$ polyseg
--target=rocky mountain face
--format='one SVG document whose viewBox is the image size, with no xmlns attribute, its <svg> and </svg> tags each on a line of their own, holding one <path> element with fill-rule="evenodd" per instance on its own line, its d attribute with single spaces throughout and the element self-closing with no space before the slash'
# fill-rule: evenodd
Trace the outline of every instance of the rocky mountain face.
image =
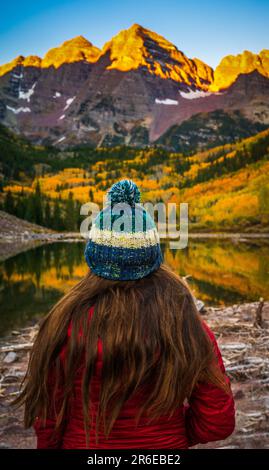
<svg viewBox="0 0 269 470">
<path fill-rule="evenodd" d="M 237 79 L 240 74 L 248 74 L 256 71 L 260 74 L 268 78 L 269 78 L 269 50 L 263 50 L 258 54 L 254 54 L 248 51 L 245 51 L 241 54 L 235 56 L 229 55 L 223 58 L 220 63 L 217 67 L 214 73 L 214 80 L 210 88 L 213 91 L 217 91 L 228 88 Z"/>
<path fill-rule="evenodd" d="M 51 67 L 58 68 L 63 64 L 83 61 L 90 62 L 95 62 L 101 51 L 81 35 L 70 40 L 66 41 L 60 46 L 49 50 L 43 59 L 37 56 L 30 55 L 26 57 L 22 56 L 19 56 L 9 63 L 0 66 L 0 76 L 4 75 L 18 66 L 25 67 L 23 68 L 29 67 L 46 68 Z"/>
<path fill-rule="evenodd" d="M 152 75 L 166 79 L 170 79 L 178 83 L 184 84 L 189 86 L 194 85 L 203 89 L 207 89 L 213 78 L 213 72 L 212 68 L 197 59 L 192 60 L 186 57 L 184 53 L 178 50 L 176 46 L 171 43 L 161 36 L 143 28 L 139 25 L 135 24 L 129 29 L 121 32 L 109 42 L 104 45 L 101 56 L 109 55 L 110 63 L 107 67 L 107 71 L 115 69 L 125 72 L 133 70 L 142 69 Z"/>
<path fill-rule="evenodd" d="M 61 46 L 50 50 L 43 59 L 35 56 L 24 57 L 20 56 L 13 61 L 0 67 L 0 122 L 17 133 L 21 133 L 33 142 L 63 147 L 78 145 L 108 146 L 122 144 L 140 146 L 155 143 L 173 148 L 181 148 L 181 142 L 193 141 L 194 135 L 190 127 L 194 116 L 199 115 L 199 122 L 204 119 L 203 128 L 210 117 L 210 113 L 221 110 L 238 124 L 238 119 L 233 119 L 237 111 L 242 117 L 238 131 L 251 134 L 252 130 L 269 125 L 269 50 L 264 50 L 259 55 L 245 51 L 242 55 L 225 57 L 215 71 L 198 59 L 190 59 L 174 45 L 159 35 L 136 24 L 130 28 L 119 33 L 100 50 L 81 36 L 67 41 Z M 188 136 L 181 134 L 180 125 L 189 121 Z M 220 127 L 216 126 L 215 132 L 220 131 Z"/>
<path fill-rule="evenodd" d="M 199 113 L 193 116 L 181 124 L 177 124 L 169 128 L 155 143 L 169 149 L 179 152 L 190 153 L 205 149 L 227 144 L 233 142 L 235 142 L 266 129 L 268 125 L 253 121 L 243 116 L 241 112 L 237 110 L 226 112 L 220 109 L 207 113 Z"/>
</svg>

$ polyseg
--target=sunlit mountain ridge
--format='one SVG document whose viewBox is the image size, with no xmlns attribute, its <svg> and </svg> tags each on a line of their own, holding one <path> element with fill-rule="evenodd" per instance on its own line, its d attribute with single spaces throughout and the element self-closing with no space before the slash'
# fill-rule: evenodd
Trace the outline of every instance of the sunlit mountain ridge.
<svg viewBox="0 0 269 470">
<path fill-rule="evenodd" d="M 224 57 L 215 70 L 200 59 L 187 57 L 182 50 L 159 34 L 135 23 L 128 29 L 119 32 L 100 49 L 82 36 L 75 37 L 48 51 L 43 58 L 32 55 L 26 57 L 20 56 L 9 63 L 0 66 L 0 122 L 18 134 L 22 134 L 35 144 L 42 144 L 65 148 L 76 145 L 90 145 L 94 147 L 113 147 L 119 145 L 142 147 L 153 145 L 160 145 L 172 150 L 185 149 L 189 151 L 195 150 L 192 137 L 181 132 L 181 123 L 188 123 L 199 114 L 202 118 L 201 132 L 194 129 L 195 141 L 205 142 L 205 146 L 234 140 L 254 133 L 269 125 L 269 51 L 265 49 L 258 54 L 245 51 L 240 55 Z M 240 113 L 240 132 L 237 132 L 238 118 L 234 120 L 235 128 L 234 137 L 219 132 L 219 123 L 210 113 L 223 110 L 224 123 Z M 206 130 L 207 122 L 211 122 L 210 130 Z"/>
</svg>

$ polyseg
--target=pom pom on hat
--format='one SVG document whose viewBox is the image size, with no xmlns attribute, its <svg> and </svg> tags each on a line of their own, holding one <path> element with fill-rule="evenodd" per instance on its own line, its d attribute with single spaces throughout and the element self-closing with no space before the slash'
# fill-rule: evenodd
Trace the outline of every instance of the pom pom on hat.
<svg viewBox="0 0 269 470">
<path fill-rule="evenodd" d="M 140 202 L 140 192 L 137 186 L 133 181 L 125 179 L 117 182 L 109 189 L 108 194 L 108 201 L 110 201 L 112 206 L 119 203 L 126 203 L 132 207 L 136 205 L 135 204 Z"/>
</svg>

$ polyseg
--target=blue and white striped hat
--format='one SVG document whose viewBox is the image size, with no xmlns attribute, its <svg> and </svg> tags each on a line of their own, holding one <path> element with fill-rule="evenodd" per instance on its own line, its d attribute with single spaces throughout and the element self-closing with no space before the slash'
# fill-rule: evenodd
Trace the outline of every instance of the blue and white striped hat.
<svg viewBox="0 0 269 470">
<path fill-rule="evenodd" d="M 107 193 L 107 205 L 98 215 L 95 219 L 89 233 L 89 239 L 86 246 L 85 253 L 86 261 L 92 272 L 101 277 L 113 280 L 134 280 L 142 278 L 154 271 L 158 269 L 163 260 L 160 246 L 159 237 L 154 221 L 148 212 L 139 204 L 140 200 L 140 193 L 138 188 L 135 183 L 130 180 L 123 180 L 114 184 Z"/>
</svg>

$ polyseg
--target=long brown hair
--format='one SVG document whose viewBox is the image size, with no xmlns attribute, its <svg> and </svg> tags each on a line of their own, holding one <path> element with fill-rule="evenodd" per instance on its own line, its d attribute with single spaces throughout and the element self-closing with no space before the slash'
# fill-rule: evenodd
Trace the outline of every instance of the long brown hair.
<svg viewBox="0 0 269 470">
<path fill-rule="evenodd" d="M 212 343 L 204 329 L 201 319 L 187 285 L 164 264 L 158 270 L 145 278 L 134 281 L 115 281 L 103 279 L 90 272 L 57 303 L 43 320 L 32 350 L 27 372 L 20 395 L 14 402 L 18 405 L 25 405 L 24 421 L 26 427 L 30 427 L 37 416 L 46 419 L 49 404 L 52 398 L 48 390 L 48 376 L 53 367 L 58 371 L 60 362 L 59 353 L 66 340 L 68 326 L 72 320 L 72 333 L 67 349 L 66 362 L 62 382 L 64 392 L 57 418 L 56 428 L 61 429 L 72 393 L 75 375 L 83 356 L 85 359 L 85 367 L 83 375 L 82 394 L 85 432 L 88 437 L 91 420 L 89 411 L 91 400 L 90 386 L 97 356 L 97 346 L 98 336 L 102 341 L 102 371 L 97 426 L 102 422 L 105 435 L 108 436 L 123 405 L 136 391 L 149 384 L 137 421 L 144 412 L 151 420 L 163 414 L 171 415 L 191 394 L 193 389 L 198 381 L 206 381 L 215 385 L 230 393 L 223 374 L 217 365 Z M 89 323 L 89 307 L 94 305 L 94 313 Z M 57 387 L 58 377 L 55 382 L 55 390 Z"/>
</svg>

